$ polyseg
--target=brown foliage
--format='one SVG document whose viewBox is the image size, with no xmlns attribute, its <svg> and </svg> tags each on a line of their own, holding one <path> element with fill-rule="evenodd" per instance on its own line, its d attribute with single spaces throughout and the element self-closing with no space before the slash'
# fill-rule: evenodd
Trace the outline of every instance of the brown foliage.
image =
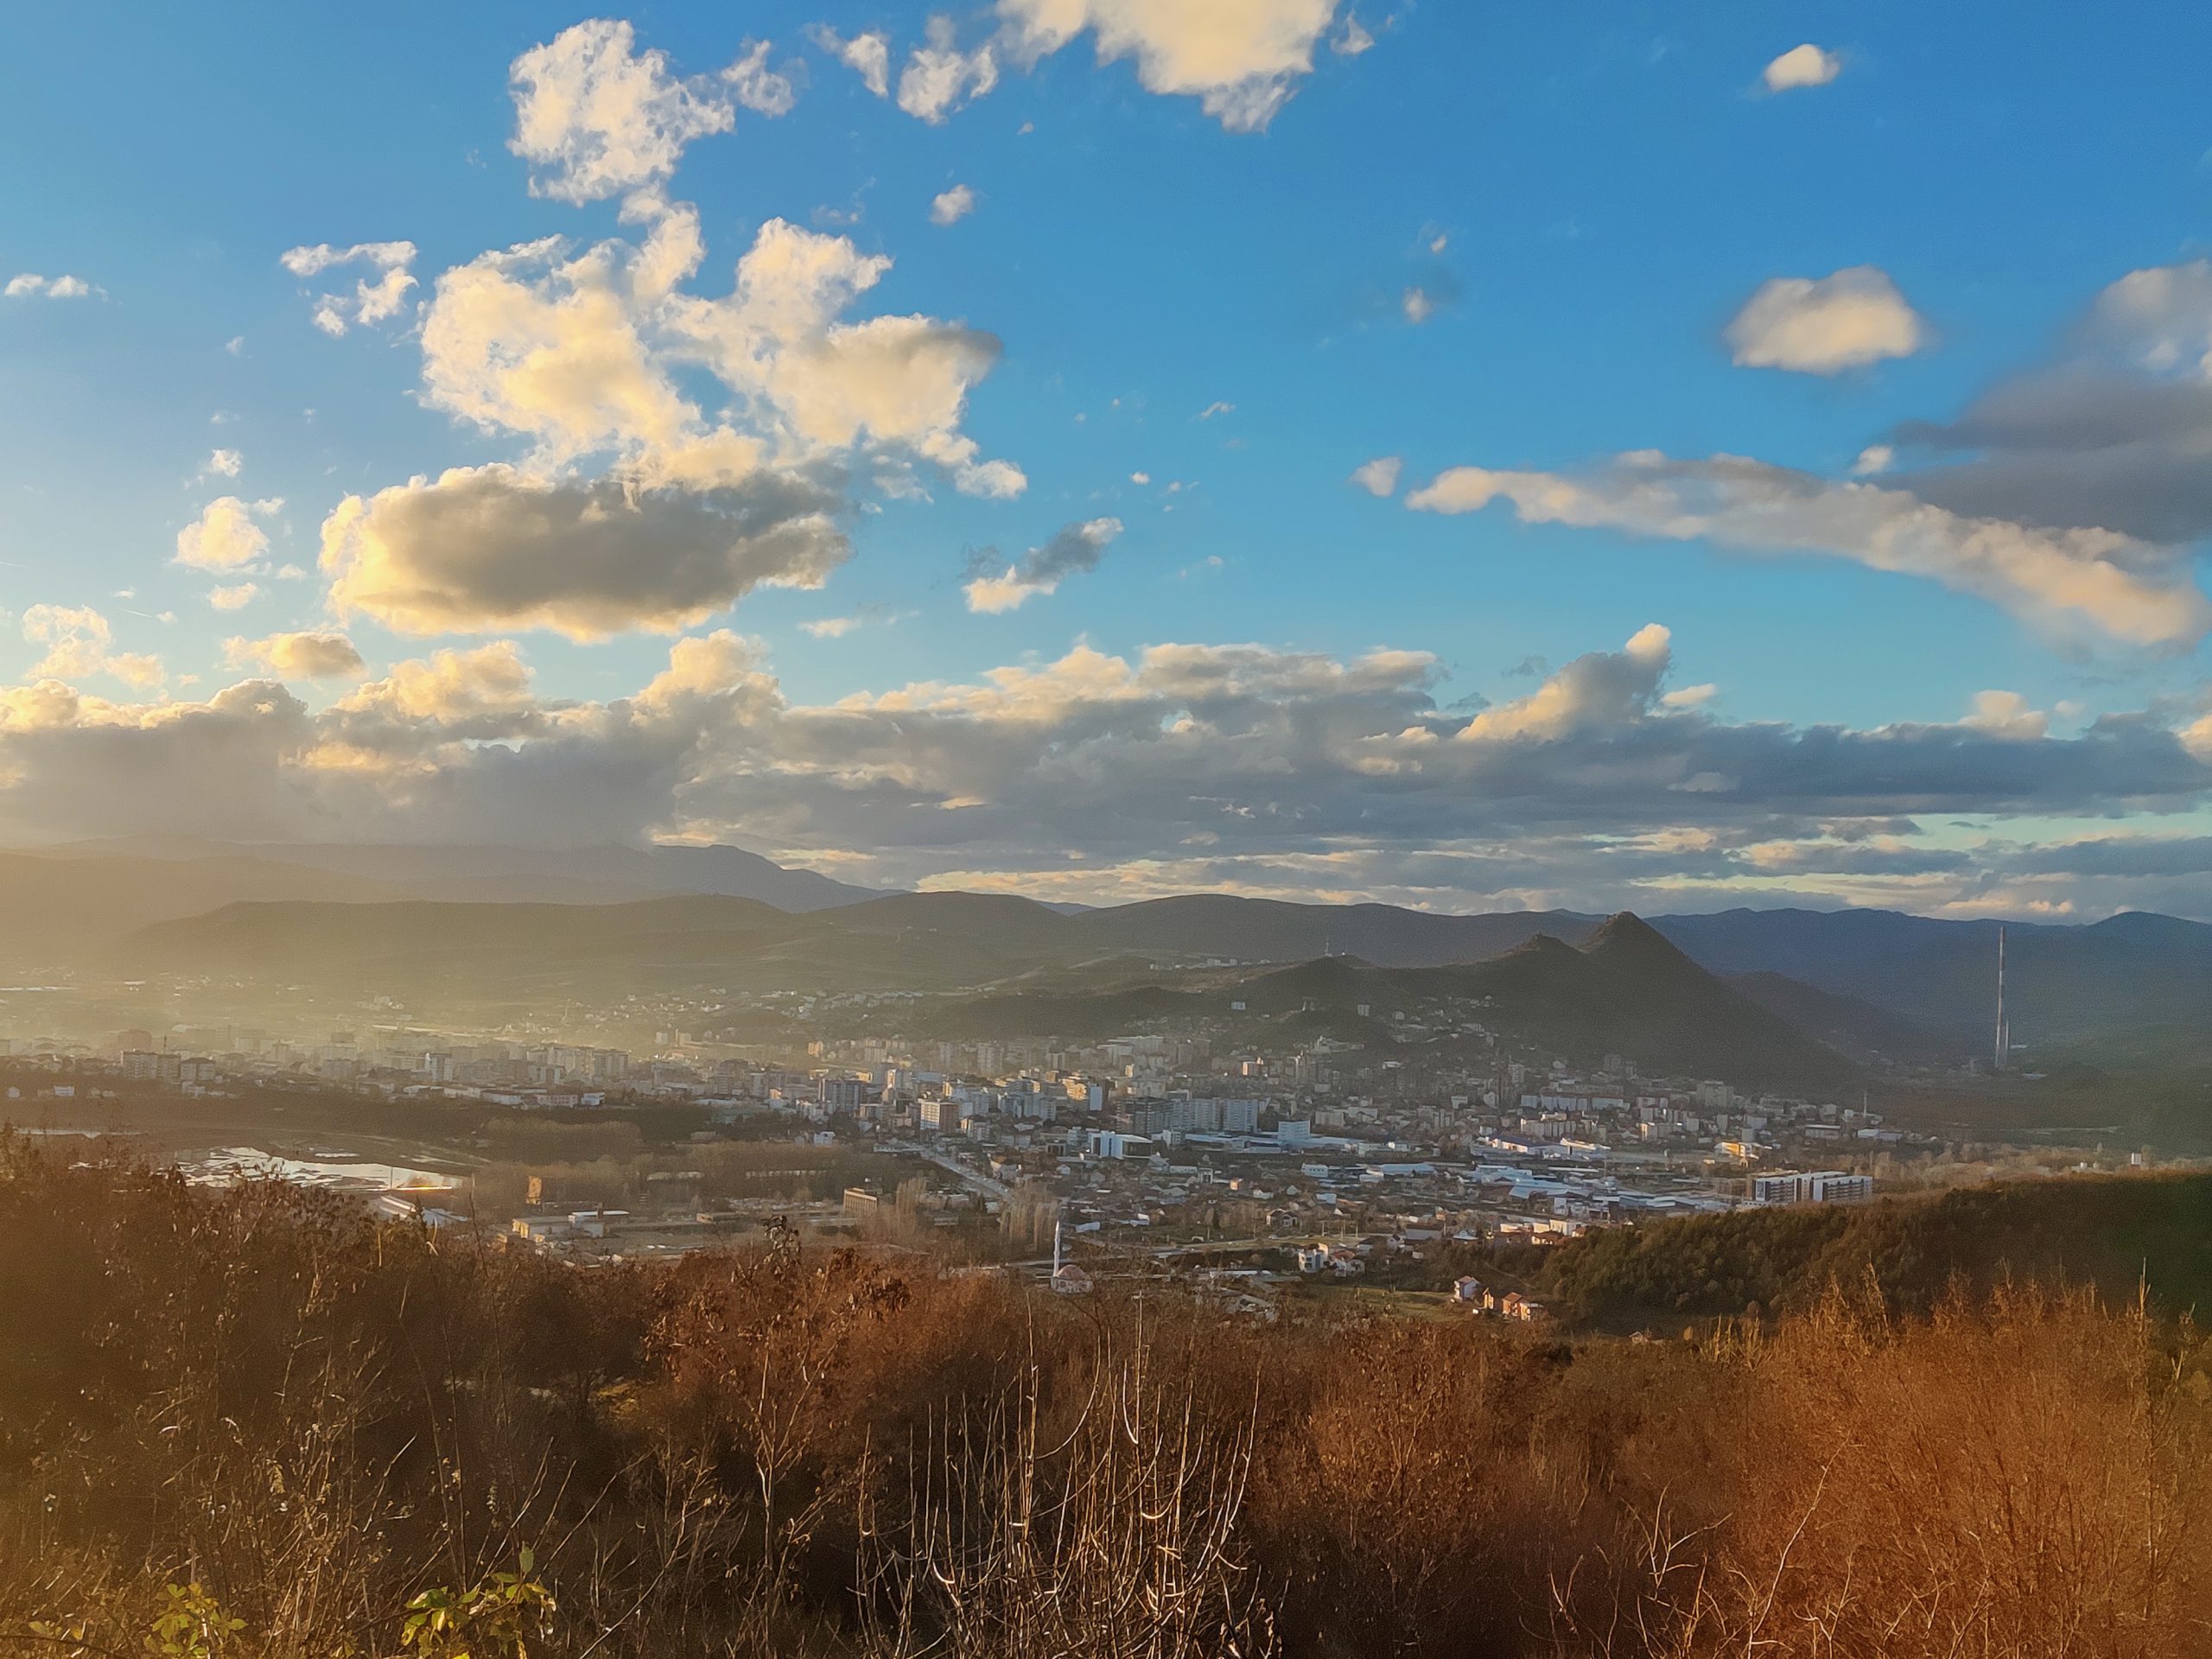
<svg viewBox="0 0 2212 1659">
<path fill-rule="evenodd" d="M 2157 1659 L 2212 1651 L 2212 1382 L 2194 1332 L 2082 1294 L 2013 1288 L 1902 1319 L 1871 1299 L 1838 1296 L 1768 1331 L 1722 1325 L 1694 1343 L 1571 1342 L 1471 1323 L 1236 1324 L 1159 1289 L 1069 1302 L 916 1261 L 770 1247 L 645 1268 L 569 1267 L 500 1243 L 373 1223 L 344 1202 L 264 1185 L 213 1194 L 132 1166 L 84 1166 L 0 1141 L 0 1645 L 52 1652 L 28 1621 L 54 1620 L 85 1652 L 136 1652 L 174 1585 L 196 1585 L 242 1626 L 217 1642 L 224 1654 L 389 1653 L 410 1599 L 480 1584 L 534 1546 L 555 1655 L 1154 1656 L 1215 1655 L 2083 1656 Z"/>
</svg>

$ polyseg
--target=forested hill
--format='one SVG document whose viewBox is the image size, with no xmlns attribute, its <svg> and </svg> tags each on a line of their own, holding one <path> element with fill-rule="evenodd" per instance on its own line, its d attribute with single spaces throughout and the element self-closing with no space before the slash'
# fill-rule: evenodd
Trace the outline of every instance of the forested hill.
<svg viewBox="0 0 2212 1659">
<path fill-rule="evenodd" d="M 2077 1176 L 1968 1187 L 1859 1205 L 1758 1209 L 1592 1232 L 1559 1247 L 1546 1263 L 1541 1281 L 1556 1311 L 1573 1319 L 1612 1329 L 1659 1326 L 1688 1318 L 1808 1310 L 1834 1285 L 1853 1291 L 1876 1286 L 1892 1308 L 1919 1313 L 1940 1302 L 1955 1284 L 1981 1292 L 2005 1281 L 2094 1288 L 2110 1301 L 2132 1300 L 2140 1284 L 2165 1312 L 2212 1311 L 2212 1173 L 2168 1175 Z"/>
</svg>

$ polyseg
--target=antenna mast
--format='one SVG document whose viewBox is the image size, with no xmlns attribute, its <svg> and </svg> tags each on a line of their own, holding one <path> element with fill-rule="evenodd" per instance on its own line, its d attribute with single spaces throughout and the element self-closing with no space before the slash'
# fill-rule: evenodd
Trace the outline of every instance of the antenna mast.
<svg viewBox="0 0 2212 1659">
<path fill-rule="evenodd" d="M 2005 927 L 2000 923 L 1998 936 L 1997 969 L 1997 1000 L 1994 1049 L 1994 1068 L 1999 1071 L 2006 1070 L 2009 1063 L 2009 1033 L 2005 1004 Z"/>
</svg>

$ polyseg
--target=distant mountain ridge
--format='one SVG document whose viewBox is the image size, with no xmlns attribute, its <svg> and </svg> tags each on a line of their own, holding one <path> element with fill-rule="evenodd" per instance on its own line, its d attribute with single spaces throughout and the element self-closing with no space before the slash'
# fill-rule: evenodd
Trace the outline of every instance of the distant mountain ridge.
<svg viewBox="0 0 2212 1659">
<path fill-rule="evenodd" d="M 1855 1069 L 1841 1054 L 1707 972 L 1638 917 L 1624 912 L 1606 919 L 1578 945 L 1541 931 L 1485 960 L 1430 967 L 1385 968 L 1345 958 L 1323 958 L 1250 981 L 1242 993 L 1251 1007 L 1287 1012 L 1293 1006 L 1330 1008 L 1364 1007 L 1386 1026 L 1409 1003 L 1446 997 L 1484 1001 L 1481 1023 L 1497 1032 L 1535 1042 L 1587 1066 L 1611 1054 L 1626 1057 L 1649 1075 L 1718 1077 L 1755 1086 L 1832 1087 L 1848 1082 Z"/>
<path fill-rule="evenodd" d="M 50 861 L 96 861 L 110 866 L 133 859 L 175 868 L 218 860 L 319 871 L 376 887 L 394 897 L 474 902 L 605 903 L 691 893 L 753 899 L 797 914 L 882 896 L 880 891 L 844 883 L 815 871 L 782 867 L 762 855 L 728 845 L 597 846 L 556 849 L 496 845 L 379 843 L 271 843 L 241 846 L 181 838 L 139 837 L 119 841 L 74 842 L 9 855 Z M 238 899 L 295 896 L 240 891 Z"/>
<path fill-rule="evenodd" d="M 1042 967 L 1125 956 L 1161 964 L 1297 963 L 1348 954 L 1382 968 L 1433 967 L 1486 960 L 1543 933 L 1569 946 L 1590 940 L 1604 918 L 1571 911 L 1445 914 L 1369 903 L 1338 906 L 1198 893 L 1091 910 L 1049 906 L 1005 893 L 880 893 L 728 847 L 526 849 L 284 844 L 246 849 L 200 842 L 140 840 L 0 853 L 0 957 L 18 966 L 118 958 L 118 942 L 155 925 L 182 922 L 234 903 L 549 905 L 571 912 L 545 919 L 550 964 L 588 955 L 588 940 L 627 928 L 636 952 L 638 931 L 620 918 L 574 912 L 686 893 L 754 900 L 788 918 L 843 917 L 825 932 L 754 917 L 734 930 L 768 951 L 747 971 L 791 970 L 812 986 L 849 970 L 867 982 L 907 978 L 937 987 L 978 985 Z M 1649 928 L 1759 1004 L 1864 1058 L 1981 1052 L 1993 1027 L 1996 921 L 1954 921 L 1880 911 L 1738 910 L 1649 917 Z M 2188 1047 L 2212 1005 L 2212 925 L 2132 912 L 2093 924 L 2007 923 L 2011 1028 L 2027 1057 L 2042 1048 L 2157 1032 Z M 189 929 L 159 934 L 163 954 L 187 948 Z"/>
</svg>

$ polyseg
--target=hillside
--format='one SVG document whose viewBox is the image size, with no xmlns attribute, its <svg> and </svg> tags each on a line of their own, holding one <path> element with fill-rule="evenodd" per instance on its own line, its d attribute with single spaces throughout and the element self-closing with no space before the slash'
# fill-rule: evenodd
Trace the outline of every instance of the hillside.
<svg viewBox="0 0 2212 1659">
<path fill-rule="evenodd" d="M 1890 1064 L 1910 1066 L 1955 1065 L 1980 1051 L 1980 1044 L 1929 1027 L 1857 997 L 1830 991 L 1773 971 L 1723 976 L 1727 986 L 1799 1029 L 1863 1064 Z"/>
<path fill-rule="evenodd" d="M 106 943 L 155 923 L 195 917 L 243 899 L 361 903 L 404 896 L 390 887 L 366 878 L 271 859 L 227 855 L 181 863 L 139 858 L 85 859 L 26 852 L 0 852 L 0 960 L 26 969 L 79 959 L 92 942 Z"/>
<path fill-rule="evenodd" d="M 1657 918 L 1654 926 L 1718 974 L 1772 971 L 1867 1002 L 1981 1046 L 1993 1029 L 1997 923 L 1938 920 L 1875 911 L 1736 910 L 1707 916 Z M 2007 925 L 2007 999 L 2014 1040 L 2031 1056 L 2045 1046 L 2095 1041 L 2120 1032 L 2198 1022 L 2212 999 L 2212 927 L 2172 918 L 2128 912 L 2088 925 Z"/>
<path fill-rule="evenodd" d="M 2005 1279 L 2094 1286 L 2115 1303 L 2131 1300 L 2139 1281 L 2168 1312 L 2212 1309 L 2212 1174 L 2072 1178 L 1966 1188 L 1861 1205 L 1755 1210 L 1592 1232 L 1558 1248 L 1544 1269 L 1545 1294 L 1570 1317 L 1617 1328 L 1694 1316 L 1740 1314 L 1752 1303 L 1766 1312 L 1805 1311 L 1836 1283 L 1850 1290 L 1874 1283 L 1893 1307 L 1924 1313 L 1956 1284 L 1980 1292 Z"/>
<path fill-rule="evenodd" d="M 550 994 L 611 999 L 634 989 L 953 989 L 988 982 L 1029 965 L 1035 955 L 978 928 L 938 936 L 865 905 L 797 916 L 742 897 L 693 895 L 600 905 L 479 904 L 408 900 L 375 904 L 244 903 L 135 931 L 109 949 L 105 962 L 119 972 L 182 974 L 391 996 L 404 1004 L 499 1002 Z"/>
<path fill-rule="evenodd" d="M 1628 1057 L 1650 1075 L 1714 1076 L 1742 1084 L 1815 1089 L 1840 1086 L 1854 1074 L 1845 1058 L 1714 977 L 1638 918 L 1625 912 L 1611 918 L 1580 949 L 1544 938 L 1490 962 L 1443 972 L 1495 1001 L 1500 1022 L 1588 1064 L 1610 1052 Z"/>
<path fill-rule="evenodd" d="M 553 902 L 605 903 L 687 893 L 753 899 L 788 912 L 801 912 L 864 900 L 878 894 L 807 870 L 784 868 L 757 854 L 727 845 L 604 846 L 545 849 L 509 845 L 288 843 L 240 847 L 188 838 L 135 837 L 123 840 L 72 843 L 41 851 L 48 857 L 149 863 L 179 870 L 219 859 L 244 857 L 321 871 L 378 888 L 391 896 L 484 903 Z M 315 895 L 285 892 L 240 890 L 234 898 L 270 899 Z"/>
<path fill-rule="evenodd" d="M 975 1036 L 1105 1036 L 1177 1019 L 1230 1017 L 1237 1004 L 1254 1020 L 1291 1020 L 1351 1041 L 1388 1040 L 1401 1020 L 1416 1022 L 1442 1009 L 1452 1024 L 1470 1018 L 1503 1034 L 1593 1065 L 1608 1054 L 1625 1055 L 1653 1075 L 1716 1076 L 1749 1086 L 1832 1087 L 1848 1082 L 1854 1070 L 1845 1058 L 1708 974 L 1639 919 L 1625 913 L 1610 919 L 1580 948 L 1541 933 L 1481 962 L 1440 967 L 1385 968 L 1353 956 L 1330 956 L 1240 979 L 1219 978 L 1203 990 L 1182 990 L 1155 983 L 1126 984 L 1087 993 L 1009 994 L 957 1005 L 937 1014 L 932 1028 Z"/>
<path fill-rule="evenodd" d="M 1086 912 L 1073 918 L 1075 934 L 1099 949 L 1130 950 L 1241 962 L 1300 961 L 1342 953 L 1390 966 L 1418 967 L 1482 959 L 1514 947 L 1541 931 L 1577 938 L 1588 935 L 1599 918 L 1561 911 L 1464 915 L 1438 914 L 1376 904 L 1337 906 L 1298 904 L 1221 894 L 1192 894 Z"/>
</svg>

